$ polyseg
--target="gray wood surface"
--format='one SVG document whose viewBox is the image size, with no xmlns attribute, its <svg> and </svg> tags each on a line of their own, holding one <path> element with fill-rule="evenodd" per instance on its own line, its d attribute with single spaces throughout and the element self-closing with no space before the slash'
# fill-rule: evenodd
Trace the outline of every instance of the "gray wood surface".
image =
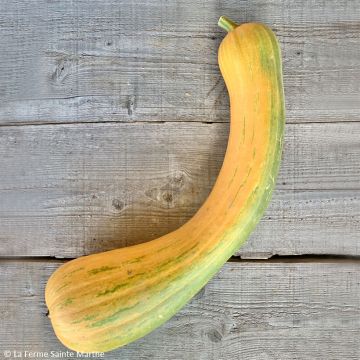
<svg viewBox="0 0 360 360">
<path fill-rule="evenodd" d="M 341 256 L 360 256 L 360 2 L 355 0 L 292 0 L 216 1 L 184 0 L 170 1 L 112 0 L 12 1 L 0 0 L 0 360 L 6 350 L 67 351 L 57 342 L 47 317 L 43 296 L 45 281 L 62 260 L 2 260 L 1 257 L 73 257 L 146 241 L 175 229 L 193 215 L 211 190 L 222 162 L 228 134 L 229 106 L 226 90 L 217 65 L 217 49 L 225 33 L 215 25 L 223 13 L 240 22 L 258 21 L 267 23 L 275 32 L 282 47 L 287 119 L 284 155 L 276 190 L 269 208 L 248 242 L 236 255 L 246 258 L 268 258 L 274 255 L 316 255 L 307 262 L 296 256 L 283 260 L 229 262 L 195 299 L 168 323 L 138 342 L 106 355 L 104 359 L 215 360 L 335 360 L 360 358 L 360 317 L 359 260 L 341 260 Z M 320 257 L 335 254 L 331 261 Z"/>
<path fill-rule="evenodd" d="M 227 124 L 171 123 L 157 124 L 80 124 L 1 127 L 0 143 L 0 197 L 1 254 L 15 256 L 48 256 L 71 257 L 146 241 L 157 237 L 178 227 L 194 214 L 208 194 L 216 178 L 223 159 L 227 136 Z M 360 176 L 360 123 L 342 123 L 338 124 L 292 124 L 287 126 L 283 161 L 275 195 L 266 215 L 244 251 L 244 257 L 266 257 L 272 254 L 336 254 L 359 255 L 358 235 L 360 231 L 360 185 L 358 180 Z"/>
<path fill-rule="evenodd" d="M 224 13 L 240 22 L 262 21 L 270 25 L 277 34 L 283 51 L 284 71 L 288 122 L 317 122 L 356 121 L 360 120 L 359 99 L 360 69 L 360 6 L 358 1 L 304 1 L 300 0 L 274 1 L 213 1 L 185 0 L 173 2 L 155 1 L 151 2 L 116 0 L 41 1 L 33 2 L 2 0 L 0 4 L 0 93 L 3 104 L 0 108 L 0 124 L 81 122 L 90 121 L 228 121 L 228 101 L 225 88 L 217 66 L 217 48 L 225 33 L 217 27 L 217 18 Z"/>
<path fill-rule="evenodd" d="M 358 360 L 360 356 L 360 294 L 358 273 L 360 269 L 359 263 L 350 261 L 329 262 L 324 261 L 298 263 L 254 262 L 227 263 L 216 277 L 182 310 L 168 322 L 154 332 L 133 344 L 107 354 L 105 359 L 208 360 L 225 360 L 229 359 L 254 360 L 337 359 Z M 0 290 L 3 295 L 0 299 L 1 310 L 0 315 L 0 355 L 3 350 L 36 351 L 67 351 L 56 339 L 46 314 L 47 310 L 43 298 L 45 281 L 59 264 L 55 262 L 1 262 L 0 267 Z"/>
</svg>

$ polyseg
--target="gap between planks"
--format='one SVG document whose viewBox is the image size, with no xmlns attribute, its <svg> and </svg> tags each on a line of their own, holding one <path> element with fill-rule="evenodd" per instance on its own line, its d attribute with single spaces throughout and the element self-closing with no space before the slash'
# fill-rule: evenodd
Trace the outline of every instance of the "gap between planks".
<svg viewBox="0 0 360 360">
<path fill-rule="evenodd" d="M 210 121 L 198 121 L 188 120 L 190 121 L 182 120 L 171 121 L 167 120 L 130 120 L 120 121 L 116 120 L 92 121 L 88 121 L 84 121 L 62 122 L 50 122 L 43 121 L 30 123 L 26 122 L 22 123 L 22 122 L 3 124 L 0 123 L 0 128 L 17 127 L 23 127 L 46 126 L 56 126 L 77 125 L 79 126 L 89 124 L 121 124 L 119 125 L 128 124 L 160 124 L 172 123 L 182 124 L 193 123 L 209 125 L 214 124 L 230 124 L 230 122 L 218 121 L 214 120 Z M 360 123 L 360 118 L 359 120 L 339 121 L 309 121 L 305 123 L 300 121 L 298 122 L 294 121 L 287 124 L 295 125 L 312 124 L 339 124 Z"/>
<path fill-rule="evenodd" d="M 325 255 L 327 254 L 319 255 L 314 254 L 298 255 L 288 255 L 284 256 L 275 254 L 267 258 L 242 258 L 239 256 L 233 256 L 226 262 L 237 263 L 309 263 L 335 263 L 339 262 L 344 263 L 360 263 L 360 256 L 336 255 Z M 0 263 L 11 262 L 56 262 L 56 263 L 60 262 L 65 263 L 72 260 L 77 258 L 63 258 L 55 256 L 6 256 L 4 257 L 0 256 Z"/>
</svg>

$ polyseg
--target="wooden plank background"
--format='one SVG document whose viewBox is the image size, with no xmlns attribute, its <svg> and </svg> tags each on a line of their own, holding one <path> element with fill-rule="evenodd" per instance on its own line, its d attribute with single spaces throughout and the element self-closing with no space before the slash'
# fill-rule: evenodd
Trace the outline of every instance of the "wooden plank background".
<svg viewBox="0 0 360 360">
<path fill-rule="evenodd" d="M 358 273 L 360 269 L 359 262 L 347 261 L 298 262 L 294 263 L 274 262 L 242 262 L 228 262 L 216 277 L 181 311 L 167 323 L 137 342 L 106 354 L 106 359 L 123 359 L 136 360 L 140 359 L 193 360 L 246 359 L 286 360 L 301 359 L 359 359 L 360 320 L 359 316 L 360 306 L 359 295 L 360 289 Z M 49 276 L 60 263 L 43 261 L 25 262 L 2 262 L 0 274 L 5 280 L 0 283 L 0 289 L 3 295 L 0 301 L 1 307 L 0 348 L 21 351 L 66 351 L 65 347 L 58 343 L 46 314 L 47 310 L 42 300 L 45 284 Z"/>
<path fill-rule="evenodd" d="M 215 180 L 223 159 L 227 136 L 226 124 L 166 123 L 145 123 L 123 124 L 79 124 L 2 127 L 0 139 L 0 165 L 7 170 L 0 174 L 0 202 L 1 253 L 10 256 L 47 256 L 72 257 L 150 240 L 179 227 L 197 210 L 208 194 Z M 276 191 L 269 209 L 248 245 L 239 251 L 248 257 L 306 254 L 360 255 L 358 236 L 360 229 L 360 193 L 358 187 L 360 175 L 360 123 L 288 124 L 282 165 Z"/>
<path fill-rule="evenodd" d="M 56 339 L 46 316 L 43 292 L 46 279 L 61 262 L 53 258 L 68 258 L 148 241 L 179 227 L 196 212 L 212 188 L 223 159 L 228 134 L 229 106 L 227 93 L 217 65 L 217 49 L 225 34 L 216 24 L 219 16 L 225 14 L 240 22 L 258 21 L 269 24 L 279 38 L 283 57 L 287 121 L 283 159 L 279 177 L 270 207 L 246 245 L 234 255 L 246 259 L 271 259 L 229 262 L 218 275 L 195 299 L 167 324 L 138 342 L 107 355 L 105 359 L 208 359 L 221 360 L 360 359 L 360 291 L 359 286 L 360 174 L 360 3 L 355 0 L 326 1 L 300 0 L 209 1 L 191 0 L 165 1 L 116 0 L 0 1 L 0 359 L 6 350 L 36 351 L 65 350 Z M 312 260 L 305 263 L 302 254 Z"/>
</svg>

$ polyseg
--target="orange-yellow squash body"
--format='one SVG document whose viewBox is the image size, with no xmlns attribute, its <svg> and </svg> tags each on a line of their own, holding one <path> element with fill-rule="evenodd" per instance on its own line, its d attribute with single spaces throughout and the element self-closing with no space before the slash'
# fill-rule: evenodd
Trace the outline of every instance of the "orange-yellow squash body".
<svg viewBox="0 0 360 360">
<path fill-rule="evenodd" d="M 213 190 L 204 204 L 188 222 L 175 231 L 147 243 L 82 257 L 64 264 L 50 276 L 46 289 L 46 302 L 53 327 L 57 336 L 64 345 L 73 350 L 83 352 L 102 352 L 114 349 L 142 337 L 169 319 L 199 291 L 244 242 L 262 215 L 269 201 L 277 174 L 281 155 L 284 123 L 284 107 L 280 50 L 274 34 L 263 24 L 249 23 L 238 26 L 228 33 L 220 45 L 218 58 L 220 67 L 230 98 L 231 112 L 230 133 L 224 162 Z"/>
</svg>

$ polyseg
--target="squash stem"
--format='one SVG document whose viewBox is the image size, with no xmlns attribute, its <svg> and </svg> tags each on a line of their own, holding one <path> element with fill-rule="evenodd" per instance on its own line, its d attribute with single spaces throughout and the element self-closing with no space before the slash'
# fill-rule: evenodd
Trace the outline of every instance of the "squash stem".
<svg viewBox="0 0 360 360">
<path fill-rule="evenodd" d="M 237 24 L 225 16 L 221 16 L 218 21 L 218 26 L 222 28 L 228 32 L 229 32 L 235 29 L 238 25 L 239 24 Z"/>
</svg>

